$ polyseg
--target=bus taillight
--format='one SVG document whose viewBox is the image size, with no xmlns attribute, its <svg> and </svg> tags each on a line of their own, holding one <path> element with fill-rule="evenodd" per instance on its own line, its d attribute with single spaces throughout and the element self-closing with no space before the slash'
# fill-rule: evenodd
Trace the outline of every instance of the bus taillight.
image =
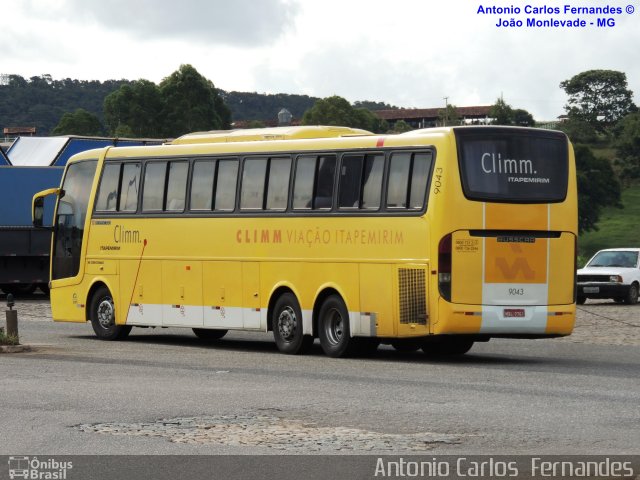
<svg viewBox="0 0 640 480">
<path fill-rule="evenodd" d="M 451 273 L 452 259 L 451 255 L 452 249 L 452 235 L 448 234 L 440 240 L 438 248 L 438 283 L 440 295 L 447 301 L 451 301 Z"/>
</svg>

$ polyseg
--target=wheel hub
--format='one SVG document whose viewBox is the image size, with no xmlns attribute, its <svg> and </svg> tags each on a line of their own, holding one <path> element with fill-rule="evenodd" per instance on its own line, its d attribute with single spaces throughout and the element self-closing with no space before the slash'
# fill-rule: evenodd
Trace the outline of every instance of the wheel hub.
<svg viewBox="0 0 640 480">
<path fill-rule="evenodd" d="M 327 336 L 331 343 L 335 345 L 340 343 L 342 341 L 344 334 L 344 328 L 342 315 L 336 310 L 333 310 L 330 315 L 329 321 L 326 324 L 326 330 Z"/>
<path fill-rule="evenodd" d="M 278 331 L 280 336 L 283 340 L 290 341 L 294 336 L 297 323 L 296 317 L 295 313 L 291 307 L 287 307 L 283 309 L 278 318 Z"/>
<path fill-rule="evenodd" d="M 102 327 L 106 329 L 110 328 L 114 322 L 114 310 L 113 305 L 110 299 L 107 298 L 102 300 L 98 306 L 97 310 L 97 314 L 99 322 Z"/>
</svg>

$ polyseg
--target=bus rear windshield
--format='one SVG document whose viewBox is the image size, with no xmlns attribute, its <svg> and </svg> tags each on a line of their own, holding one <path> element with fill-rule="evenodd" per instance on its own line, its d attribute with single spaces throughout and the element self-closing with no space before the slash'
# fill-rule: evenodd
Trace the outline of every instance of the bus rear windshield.
<svg viewBox="0 0 640 480">
<path fill-rule="evenodd" d="M 488 128 L 480 130 L 456 130 L 456 137 L 463 190 L 467 198 L 474 200 L 521 203 L 542 203 L 563 201 L 566 197 L 568 178 L 568 149 L 566 136 L 558 132 L 539 132 L 523 130 L 493 129 Z"/>
</svg>

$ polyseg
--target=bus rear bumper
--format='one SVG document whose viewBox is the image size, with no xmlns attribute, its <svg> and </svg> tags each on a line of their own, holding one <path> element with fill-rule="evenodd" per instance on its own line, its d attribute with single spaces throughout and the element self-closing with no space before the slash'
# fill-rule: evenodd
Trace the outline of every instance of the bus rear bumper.
<svg viewBox="0 0 640 480">
<path fill-rule="evenodd" d="M 476 334 L 492 336 L 537 337 L 535 338 L 563 336 L 571 334 L 575 323 L 575 305 L 536 305 L 532 306 L 494 305 L 473 305 L 455 304 L 447 302 L 441 298 L 439 302 L 439 319 L 433 326 L 433 334 Z"/>
</svg>

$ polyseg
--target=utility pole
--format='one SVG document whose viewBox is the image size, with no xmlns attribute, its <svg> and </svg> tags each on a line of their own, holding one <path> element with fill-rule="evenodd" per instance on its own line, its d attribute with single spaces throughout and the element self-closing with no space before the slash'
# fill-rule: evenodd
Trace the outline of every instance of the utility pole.
<svg viewBox="0 0 640 480">
<path fill-rule="evenodd" d="M 445 108 L 444 125 L 442 126 L 447 126 L 448 122 L 448 98 L 450 97 L 446 96 L 448 97 L 443 97 L 445 101 Z"/>
</svg>

